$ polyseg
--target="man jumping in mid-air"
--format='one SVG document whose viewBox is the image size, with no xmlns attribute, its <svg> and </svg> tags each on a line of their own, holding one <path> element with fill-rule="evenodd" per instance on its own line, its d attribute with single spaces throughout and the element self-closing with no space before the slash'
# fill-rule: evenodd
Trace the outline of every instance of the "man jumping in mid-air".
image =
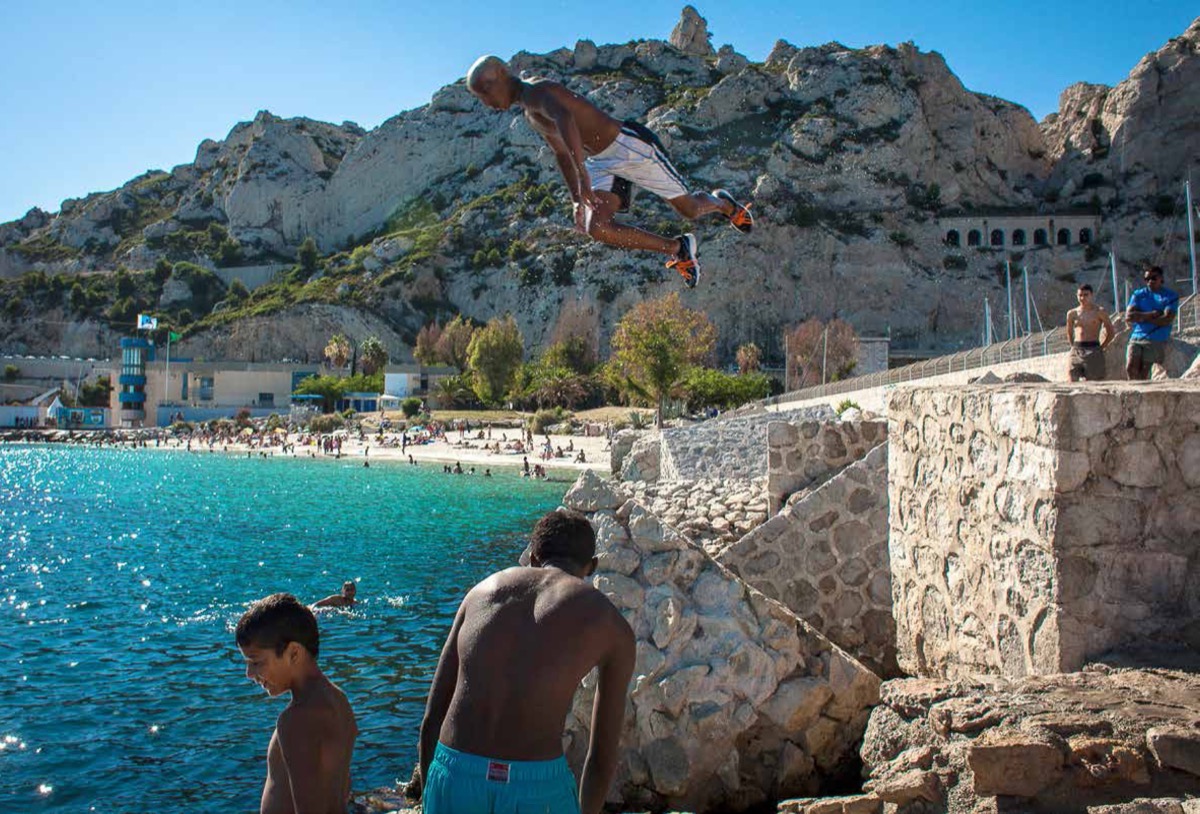
<svg viewBox="0 0 1200 814">
<path fill-rule="evenodd" d="M 689 233 L 670 239 L 613 220 L 616 212 L 629 210 L 633 184 L 663 197 L 682 217 L 693 219 L 709 213 L 721 213 L 739 232 L 750 233 L 754 222 L 748 208 L 722 188 L 709 193 L 689 193 L 680 173 L 672 166 L 658 137 L 639 122 L 619 122 L 561 84 L 546 80 L 526 82 L 512 75 L 504 61 L 492 55 L 477 59 L 467 75 L 467 88 L 487 106 L 500 111 L 520 104 L 529 123 L 543 138 L 553 151 L 574 203 L 575 228 L 598 241 L 625 248 L 656 251 L 671 257 L 666 265 L 679 271 L 687 287 L 695 287 L 699 277 L 696 237 Z"/>
</svg>

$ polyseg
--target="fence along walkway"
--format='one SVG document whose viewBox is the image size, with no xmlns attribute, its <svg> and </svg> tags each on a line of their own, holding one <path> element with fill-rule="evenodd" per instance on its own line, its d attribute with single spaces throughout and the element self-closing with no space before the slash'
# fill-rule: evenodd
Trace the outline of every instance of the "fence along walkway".
<svg viewBox="0 0 1200 814">
<path fill-rule="evenodd" d="M 938 375 L 989 367 L 1003 363 L 1047 356 L 1068 351 L 1071 346 L 1064 326 L 1053 329 L 914 363 L 893 369 L 786 392 L 758 402 L 764 406 L 801 401 L 914 381 Z M 1194 294 L 1181 300 L 1176 329 L 1185 329 L 1200 326 L 1200 300 Z M 1127 329 L 1121 320 L 1117 319 L 1117 337 L 1121 336 Z"/>
</svg>

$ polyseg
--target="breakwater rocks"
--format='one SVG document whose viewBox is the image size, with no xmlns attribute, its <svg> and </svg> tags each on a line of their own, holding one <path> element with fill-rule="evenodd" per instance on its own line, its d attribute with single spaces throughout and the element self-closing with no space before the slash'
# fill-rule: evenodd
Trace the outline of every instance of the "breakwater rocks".
<svg viewBox="0 0 1200 814">
<path fill-rule="evenodd" d="M 833 798 L 790 800 L 778 807 L 789 814 L 969 812 L 1055 812 L 1059 814 L 1191 814 L 1200 808 L 1200 674 L 1164 669 L 1122 669 L 1093 664 L 1081 672 L 1012 680 L 996 677 L 951 682 L 929 679 L 887 681 L 881 692 L 881 704 L 873 711 L 862 749 L 866 781 L 862 794 Z"/>
<path fill-rule="evenodd" d="M 633 498 L 644 505 L 665 524 L 677 529 L 714 556 L 766 521 L 768 507 L 764 479 L 758 478 L 748 481 L 710 480 L 661 482 L 657 483 L 641 481 L 629 484 Z"/>
<path fill-rule="evenodd" d="M 877 696 L 880 679 L 790 611 L 746 584 L 620 489 L 585 472 L 563 499 L 566 506 L 586 513 L 596 529 L 599 564 L 593 583 L 623 612 L 636 633 L 638 655 L 622 740 L 622 753 L 609 801 L 625 809 L 739 810 L 798 793 L 809 793 L 857 768 L 856 746 Z M 590 676 L 577 696 L 567 723 L 568 759 L 578 771 L 586 753 L 595 681 Z"/>
</svg>

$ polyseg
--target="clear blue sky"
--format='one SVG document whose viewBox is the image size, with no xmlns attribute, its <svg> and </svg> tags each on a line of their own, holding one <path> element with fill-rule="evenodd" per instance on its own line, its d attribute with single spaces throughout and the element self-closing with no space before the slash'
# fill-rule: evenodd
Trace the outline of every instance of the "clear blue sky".
<svg viewBox="0 0 1200 814">
<path fill-rule="evenodd" d="M 669 36 L 684 2 L 657 0 L 458 2 L 267 0 L 262 1 L 62 0 L 52 3 L 0 2 L 0 223 L 20 216 L 34 205 L 57 212 L 62 199 L 115 188 L 148 169 L 166 169 L 193 160 L 200 140 L 224 138 L 233 125 L 265 109 L 283 117 L 301 116 L 338 123 L 350 119 L 369 129 L 397 113 L 425 103 L 436 89 L 460 77 L 476 56 L 485 53 L 544 52 L 586 38 L 599 44 Z M 778 38 L 803 47 L 836 40 L 850 46 L 913 41 L 922 49 L 939 51 L 968 88 L 1024 104 L 1038 120 L 1056 109 L 1059 92 L 1075 81 L 1117 84 L 1143 55 L 1183 32 L 1200 10 L 1194 0 L 1063 0 L 1039 3 L 1028 0 L 889 2 L 882 0 L 778 0 L 701 2 L 693 3 L 707 19 L 715 47 L 727 42 L 753 60 L 763 60 Z M 507 6 L 505 16 L 488 12 Z"/>
</svg>

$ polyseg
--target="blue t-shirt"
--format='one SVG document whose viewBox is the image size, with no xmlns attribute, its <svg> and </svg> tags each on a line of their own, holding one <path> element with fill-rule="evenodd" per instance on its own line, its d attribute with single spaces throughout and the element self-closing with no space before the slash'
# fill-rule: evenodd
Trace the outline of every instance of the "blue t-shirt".
<svg viewBox="0 0 1200 814">
<path fill-rule="evenodd" d="M 1138 311 L 1148 312 L 1155 311 L 1177 313 L 1179 298 L 1178 294 L 1162 286 L 1156 294 L 1147 287 L 1136 289 L 1129 300 L 1128 307 Z M 1149 322 L 1132 323 L 1131 340 L 1166 342 L 1169 338 L 1171 325 L 1157 326 Z"/>
</svg>

